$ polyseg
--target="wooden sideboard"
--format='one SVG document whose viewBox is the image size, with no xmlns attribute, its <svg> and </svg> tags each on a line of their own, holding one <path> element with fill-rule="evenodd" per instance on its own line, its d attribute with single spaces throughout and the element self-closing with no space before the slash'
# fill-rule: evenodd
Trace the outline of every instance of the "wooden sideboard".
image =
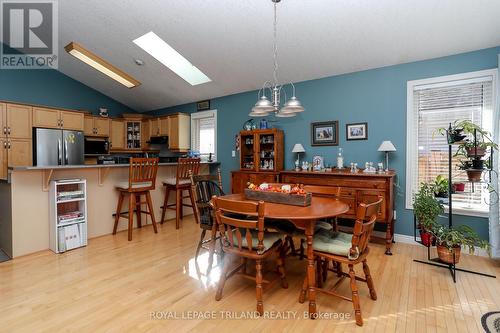
<svg viewBox="0 0 500 333">
<path fill-rule="evenodd" d="M 365 202 L 375 201 L 379 196 L 383 198 L 383 203 L 376 223 L 385 223 L 386 227 L 385 243 L 387 255 L 392 255 L 391 251 L 394 235 L 394 196 L 393 189 L 394 185 L 395 171 L 390 171 L 383 174 L 367 174 L 360 171 L 356 173 L 352 173 L 348 170 L 343 171 L 336 170 L 329 172 L 289 171 L 280 171 L 280 183 L 293 183 L 311 185 L 316 185 L 337 186 L 342 188 L 341 193 L 341 200 L 349 204 L 350 210 L 345 214 L 339 217 L 351 219 L 355 219 L 355 211 L 358 203 Z M 233 184 L 235 182 L 233 173 Z"/>
<path fill-rule="evenodd" d="M 262 183 L 275 183 L 279 181 L 279 172 L 267 172 L 245 171 L 231 171 L 231 193 L 235 194 L 238 193 L 243 193 L 244 189 L 247 188 L 247 183 L 261 184 Z"/>
</svg>

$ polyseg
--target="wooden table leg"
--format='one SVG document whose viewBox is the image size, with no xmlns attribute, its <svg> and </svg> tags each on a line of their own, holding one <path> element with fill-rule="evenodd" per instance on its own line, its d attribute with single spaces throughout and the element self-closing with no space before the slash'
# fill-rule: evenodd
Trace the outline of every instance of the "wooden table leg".
<svg viewBox="0 0 500 333">
<path fill-rule="evenodd" d="M 308 287 L 309 295 L 309 317 L 313 320 L 316 316 L 316 295 L 315 284 L 316 280 L 315 273 L 315 264 L 313 250 L 314 220 L 312 220 L 307 222 L 305 233 L 307 241 L 307 250 L 306 248 L 307 255 L 307 259 L 308 263 L 307 268 Z"/>
</svg>

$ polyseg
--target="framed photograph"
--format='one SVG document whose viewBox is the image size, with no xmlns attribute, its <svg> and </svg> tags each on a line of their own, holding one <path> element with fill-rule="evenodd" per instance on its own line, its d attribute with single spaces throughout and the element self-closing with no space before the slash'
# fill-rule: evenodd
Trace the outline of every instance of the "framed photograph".
<svg viewBox="0 0 500 333">
<path fill-rule="evenodd" d="M 325 122 L 319 122 L 311 123 L 311 146 L 334 146 L 338 145 L 338 121 L 329 121 Z"/>
<path fill-rule="evenodd" d="M 201 101 L 197 102 L 197 111 L 211 110 L 210 109 L 210 100 L 203 100 L 205 101 Z"/>
<path fill-rule="evenodd" d="M 367 140 L 368 138 L 368 126 L 366 122 L 364 123 L 358 123 L 346 124 L 346 140 Z"/>
</svg>

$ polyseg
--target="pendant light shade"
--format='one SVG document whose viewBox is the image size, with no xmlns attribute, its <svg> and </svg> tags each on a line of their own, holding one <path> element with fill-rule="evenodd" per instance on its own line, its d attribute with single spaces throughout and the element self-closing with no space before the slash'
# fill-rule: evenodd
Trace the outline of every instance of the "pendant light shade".
<svg viewBox="0 0 500 333">
<path fill-rule="evenodd" d="M 288 113 L 292 112 L 295 113 L 302 112 L 305 110 L 300 101 L 294 96 L 292 96 L 280 111 Z"/>
<path fill-rule="evenodd" d="M 265 95 L 262 95 L 253 108 L 249 116 L 257 116 L 255 117 L 263 116 L 267 116 L 270 112 L 274 111 L 274 108 L 272 104 L 267 98 Z"/>
<path fill-rule="evenodd" d="M 296 115 L 296 113 L 292 112 L 283 112 L 281 109 L 279 112 L 275 114 L 275 117 L 284 118 L 288 118 L 295 117 Z"/>
</svg>

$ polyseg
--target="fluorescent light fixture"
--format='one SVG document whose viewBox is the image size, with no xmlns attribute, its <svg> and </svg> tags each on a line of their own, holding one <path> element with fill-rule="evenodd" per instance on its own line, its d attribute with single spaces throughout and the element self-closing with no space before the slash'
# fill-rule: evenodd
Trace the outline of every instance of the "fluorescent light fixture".
<svg viewBox="0 0 500 333">
<path fill-rule="evenodd" d="M 151 31 L 136 39 L 133 42 L 183 79 L 192 85 L 197 85 L 209 82 L 212 80 L 208 77 L 173 48 L 169 45 L 157 35 Z"/>
<path fill-rule="evenodd" d="M 94 54 L 75 42 L 70 42 L 65 48 L 66 52 L 77 58 L 83 62 L 104 74 L 124 85 L 129 88 L 135 87 L 141 84 L 140 82 L 136 80 L 132 77 L 109 63 L 98 56 Z"/>
</svg>

